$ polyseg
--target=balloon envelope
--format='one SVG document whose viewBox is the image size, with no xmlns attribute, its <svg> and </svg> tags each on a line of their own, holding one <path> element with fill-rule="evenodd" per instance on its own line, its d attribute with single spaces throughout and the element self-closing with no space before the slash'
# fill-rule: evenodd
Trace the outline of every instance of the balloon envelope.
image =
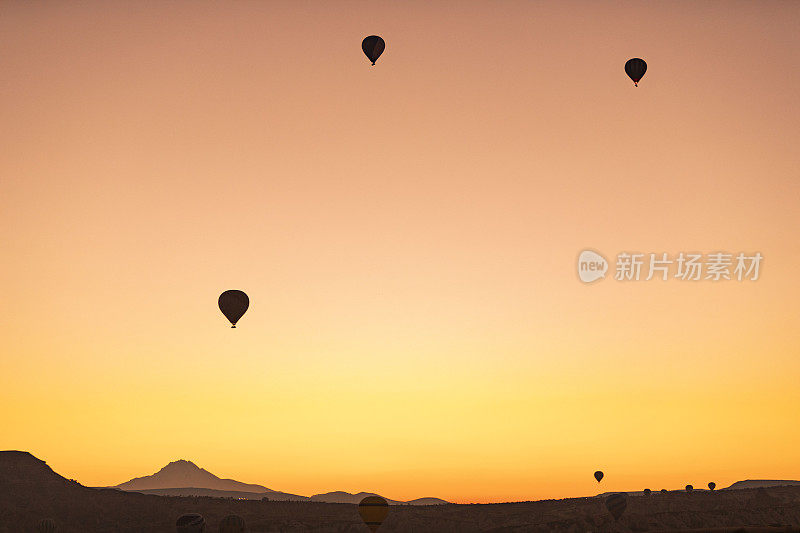
<svg viewBox="0 0 800 533">
<path fill-rule="evenodd" d="M 611 495 L 606 498 L 605 503 L 607 509 L 614 518 L 615 521 L 621 517 L 627 506 L 627 493 L 617 493 Z"/>
<path fill-rule="evenodd" d="M 220 523 L 219 530 L 220 533 L 244 533 L 246 530 L 246 525 L 244 519 L 237 515 L 229 515 L 222 519 Z"/>
<path fill-rule="evenodd" d="M 244 314 L 247 310 L 249 306 L 249 298 L 243 291 L 237 290 L 227 290 L 220 295 L 218 301 L 219 308 L 226 317 L 231 323 L 234 329 L 238 321 Z"/>
<path fill-rule="evenodd" d="M 379 36 L 372 35 L 365 38 L 362 42 L 362 49 L 365 54 L 372 63 L 373 66 L 385 49 L 385 41 Z"/>
<path fill-rule="evenodd" d="M 604 476 L 604 473 L 601 471 L 596 471 L 594 474 L 594 476 L 598 483 L 599 482 L 600 482 Z"/>
<path fill-rule="evenodd" d="M 626 74 L 630 77 L 636 86 L 638 86 L 638 82 L 642 79 L 647 69 L 647 64 L 643 59 L 637 58 L 632 58 L 627 61 L 625 65 L 625 70 Z"/>
<path fill-rule="evenodd" d="M 359 504 L 359 513 L 367 527 L 373 532 L 377 531 L 383 521 L 388 515 L 389 509 L 388 502 L 383 498 L 379 496 L 368 496 L 361 500 Z"/>
<path fill-rule="evenodd" d="M 713 491 L 714 490 L 716 486 L 715 482 L 709 482 L 708 485 L 709 489 Z"/>
<path fill-rule="evenodd" d="M 647 488 L 645 489 L 643 490 L 645 491 L 643 491 L 645 495 L 649 496 L 651 493 L 651 489 Z"/>
<path fill-rule="evenodd" d="M 38 522 L 37 527 L 37 531 L 40 533 L 53 533 L 57 531 L 57 527 L 54 520 L 50 519 L 43 519 Z"/>
<path fill-rule="evenodd" d="M 689 484 L 688 486 L 687 484 L 685 488 L 686 492 L 691 492 L 693 490 L 693 486 Z"/>
<path fill-rule="evenodd" d="M 204 533 L 206 524 L 204 519 L 201 515 L 194 513 L 182 515 L 176 522 L 176 529 L 177 533 Z"/>
</svg>

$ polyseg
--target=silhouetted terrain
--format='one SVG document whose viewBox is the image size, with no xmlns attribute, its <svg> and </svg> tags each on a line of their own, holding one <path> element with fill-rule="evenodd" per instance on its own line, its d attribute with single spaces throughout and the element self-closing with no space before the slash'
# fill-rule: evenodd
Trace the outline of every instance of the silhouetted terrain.
<svg viewBox="0 0 800 533">
<path fill-rule="evenodd" d="M 374 493 L 362 492 L 355 494 L 339 491 L 314 495 L 309 498 L 312 501 L 331 503 L 338 503 L 357 504 L 366 497 L 371 496 L 380 496 Z M 390 499 L 384 497 L 390 505 L 440 505 L 450 503 L 446 501 L 438 498 L 420 498 L 404 502 Z"/>
<path fill-rule="evenodd" d="M 210 489 L 195 487 L 180 487 L 179 488 L 147 489 L 128 491 L 146 494 L 150 494 L 164 496 L 199 496 L 219 498 L 226 498 L 256 500 L 261 500 L 265 499 L 275 501 L 309 501 L 308 497 L 272 491 L 268 492 L 253 492 L 227 491 Z"/>
<path fill-rule="evenodd" d="M 53 518 L 59 524 L 61 533 L 128 533 L 173 532 L 175 519 L 185 512 L 199 512 L 207 519 L 209 532 L 216 532 L 221 518 L 231 512 L 243 516 L 252 532 L 312 532 L 345 533 L 366 532 L 355 505 L 308 501 L 302 502 L 235 500 L 205 497 L 168 497 L 127 492 L 114 489 L 91 489 L 57 475 L 42 461 L 25 452 L 0 452 L 0 531 L 18 533 L 33 532 L 35 524 L 43 517 Z M 585 532 L 590 531 L 631 532 L 684 530 L 711 531 L 715 528 L 738 526 L 795 526 L 791 531 L 800 531 L 800 485 L 735 490 L 656 493 L 646 496 L 629 496 L 627 510 L 618 523 L 612 521 L 599 498 L 579 498 L 502 504 L 470 505 L 394 506 L 379 532 L 410 532 L 465 533 L 482 531 L 499 532 Z"/>
<path fill-rule="evenodd" d="M 355 494 L 339 491 L 314 495 L 310 497 L 275 491 L 261 485 L 248 484 L 229 479 L 222 479 L 186 460 L 173 461 L 153 475 L 136 478 L 111 488 L 115 488 L 123 490 L 165 496 L 204 496 L 224 498 L 289 501 L 313 501 L 331 503 L 346 503 L 357 504 L 365 497 L 377 494 L 362 492 Z M 392 505 L 432 505 L 449 503 L 437 498 L 420 498 L 407 502 L 385 499 Z"/>
<path fill-rule="evenodd" d="M 737 481 L 725 489 L 734 489 L 757 488 L 765 487 L 788 486 L 800 486 L 800 481 L 790 480 L 745 480 L 741 481 Z"/>
<path fill-rule="evenodd" d="M 199 467 L 190 461 L 179 460 L 171 462 L 153 475 L 136 478 L 116 486 L 118 489 L 133 491 L 152 489 L 162 489 L 180 487 L 193 487 L 227 491 L 253 492 L 258 493 L 271 492 L 271 489 L 260 485 L 244 483 L 230 479 L 222 479 Z"/>
</svg>

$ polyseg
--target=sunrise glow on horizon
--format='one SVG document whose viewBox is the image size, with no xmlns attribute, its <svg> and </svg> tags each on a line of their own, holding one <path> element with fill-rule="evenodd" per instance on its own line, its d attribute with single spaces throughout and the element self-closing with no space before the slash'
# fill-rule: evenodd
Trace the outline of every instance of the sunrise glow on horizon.
<svg viewBox="0 0 800 533">
<path fill-rule="evenodd" d="M 0 312 L 0 448 L 30 451 L 60 474 L 88 486 L 108 486 L 153 473 L 171 461 L 185 458 L 216 475 L 293 494 L 369 491 L 400 501 L 432 496 L 455 502 L 498 502 L 594 495 L 598 492 L 728 485 L 742 479 L 799 479 L 800 283 L 799 68 L 800 5 L 789 2 L 557 2 L 370 3 L 366 2 L 7 3 L 0 6 L 0 234 L 4 304 Z M 582 284 L 575 271 L 581 250 L 595 250 L 613 262 L 618 253 L 761 253 L 763 260 L 757 281 L 615 281 L 612 269 L 604 280 Z M 218 295 L 229 288 L 247 292 L 251 307 L 233 330 L 217 308 Z M 387 49 L 373 67 L 359 48 L 365 35 L 385 37 Z M 622 68 L 632 56 L 647 59 L 648 72 L 636 88 Z M 591 476 L 599 468 L 607 475 L 600 485 Z"/>
</svg>

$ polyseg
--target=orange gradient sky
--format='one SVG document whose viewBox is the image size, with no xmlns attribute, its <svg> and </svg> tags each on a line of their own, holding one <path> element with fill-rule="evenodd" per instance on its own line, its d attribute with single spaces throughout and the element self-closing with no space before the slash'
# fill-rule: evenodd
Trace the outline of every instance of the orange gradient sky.
<svg viewBox="0 0 800 533">
<path fill-rule="evenodd" d="M 298 494 L 365 490 L 401 500 L 433 495 L 460 503 L 585 496 L 599 491 L 728 484 L 744 478 L 799 479 L 800 239 L 800 107 L 800 4 L 793 2 L 34 2 L 0 3 L 0 275 L 4 304 L 0 309 L 0 448 L 29 450 L 63 475 L 97 487 L 152 473 L 171 460 L 186 458 L 218 475 Z M 587 286 L 576 279 L 575 258 L 586 247 L 614 258 L 618 252 L 762 252 L 761 279 L 755 282 L 601 281 Z M 233 331 L 216 307 L 218 293 L 235 287 L 249 293 L 252 307 Z M 380 33 L 388 47 L 374 68 L 361 53 L 360 40 Z M 628 57 L 644 57 L 650 68 L 637 89 L 622 71 Z M 598 467 L 607 473 L 601 487 L 591 477 Z"/>
</svg>

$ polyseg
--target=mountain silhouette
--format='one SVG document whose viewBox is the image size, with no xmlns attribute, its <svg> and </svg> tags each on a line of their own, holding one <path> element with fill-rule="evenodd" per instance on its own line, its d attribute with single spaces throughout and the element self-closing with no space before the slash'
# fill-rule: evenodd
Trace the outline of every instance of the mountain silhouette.
<svg viewBox="0 0 800 533">
<path fill-rule="evenodd" d="M 331 503 L 338 503 L 357 504 L 366 497 L 371 496 L 381 496 L 375 493 L 360 492 L 356 494 L 339 491 L 325 493 L 314 495 L 309 498 L 312 501 Z M 385 498 L 390 505 L 440 505 L 450 503 L 441 499 L 428 497 L 426 498 L 420 498 L 409 501 L 399 501 Z"/>
<path fill-rule="evenodd" d="M 265 499 L 280 501 L 312 501 L 330 503 L 359 503 L 365 496 L 374 496 L 378 494 L 362 492 L 357 494 L 338 491 L 315 495 L 310 497 L 276 491 L 261 485 L 245 483 L 230 479 L 222 479 L 202 468 L 190 461 L 181 459 L 170 463 L 154 474 L 133 479 L 110 488 L 133 492 L 166 496 L 203 496 L 255 500 Z M 386 499 L 391 505 L 435 505 L 449 503 L 437 498 L 420 498 L 406 502 Z"/>
<path fill-rule="evenodd" d="M 201 488 L 225 491 L 252 492 L 258 493 L 273 492 L 268 488 L 261 485 L 244 483 L 230 479 L 222 479 L 197 466 L 193 462 L 185 460 L 177 460 L 170 463 L 154 474 L 146 476 L 135 478 L 114 487 L 122 490 L 133 491 L 176 488 Z"/>
<path fill-rule="evenodd" d="M 768 487 L 791 486 L 800 485 L 800 481 L 792 480 L 741 480 L 743 481 L 738 481 L 727 487 L 723 490 L 739 489 L 762 488 Z"/>
</svg>

